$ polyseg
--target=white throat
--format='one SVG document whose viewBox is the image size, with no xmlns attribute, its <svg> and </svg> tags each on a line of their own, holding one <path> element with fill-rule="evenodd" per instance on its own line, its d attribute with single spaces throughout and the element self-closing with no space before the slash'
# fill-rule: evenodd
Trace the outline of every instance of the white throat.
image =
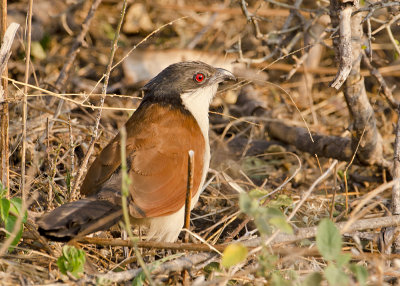
<svg viewBox="0 0 400 286">
<path fill-rule="evenodd" d="M 218 84 L 213 84 L 215 85 L 208 86 L 201 88 L 182 94 L 181 96 L 184 106 L 189 110 L 196 120 L 202 132 L 208 146 L 208 140 L 209 122 L 208 113 L 210 104 L 212 100 L 215 95 L 218 88 Z"/>
</svg>

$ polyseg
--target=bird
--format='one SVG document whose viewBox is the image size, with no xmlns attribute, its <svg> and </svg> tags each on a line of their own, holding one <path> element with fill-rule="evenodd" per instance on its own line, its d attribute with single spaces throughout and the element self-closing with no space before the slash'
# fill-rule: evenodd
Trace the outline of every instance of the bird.
<svg viewBox="0 0 400 286">
<path fill-rule="evenodd" d="M 188 150 L 194 150 L 193 189 L 190 210 L 198 201 L 210 164 L 209 121 L 208 115 L 210 104 L 218 89 L 219 83 L 226 81 L 236 81 L 235 77 L 230 71 L 212 66 L 200 61 L 188 61 L 170 64 L 142 88 L 143 96 L 141 103 L 125 124 L 126 134 L 126 151 L 127 173 L 130 180 L 128 202 L 130 221 L 137 225 L 144 225 L 148 227 L 147 239 L 156 241 L 173 242 L 177 240 L 184 223 L 184 213 L 188 174 Z M 121 158 L 121 136 L 119 132 L 102 150 L 89 168 L 80 188 L 82 199 L 64 204 L 43 215 L 36 221 L 39 233 L 47 238 L 58 241 L 68 241 L 79 235 L 92 233 L 110 228 L 122 218 L 121 187 L 122 183 Z"/>
</svg>

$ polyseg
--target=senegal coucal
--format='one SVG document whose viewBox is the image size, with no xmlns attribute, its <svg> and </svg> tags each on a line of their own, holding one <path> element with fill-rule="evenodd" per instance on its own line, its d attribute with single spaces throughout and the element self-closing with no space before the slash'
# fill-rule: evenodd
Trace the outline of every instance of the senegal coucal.
<svg viewBox="0 0 400 286">
<path fill-rule="evenodd" d="M 146 84 L 143 89 L 144 96 L 138 108 L 125 124 L 127 134 L 126 147 L 128 174 L 131 182 L 129 186 L 129 211 L 133 222 L 149 226 L 147 237 L 161 241 L 172 242 L 176 240 L 184 224 L 184 208 L 187 184 L 188 160 L 188 150 L 195 151 L 194 166 L 192 208 L 198 200 L 209 166 L 210 159 L 208 110 L 211 100 L 215 96 L 219 83 L 228 80 L 235 80 L 234 74 L 224 69 L 216 68 L 202 62 L 181 62 L 169 66 Z M 41 234 L 56 240 L 68 240 L 79 234 L 107 229 L 122 218 L 121 196 L 121 174 L 120 135 L 118 134 L 101 152 L 90 167 L 79 191 L 87 198 L 65 204 L 42 216 L 37 221 Z M 105 223 L 99 223 L 103 219 Z"/>
</svg>

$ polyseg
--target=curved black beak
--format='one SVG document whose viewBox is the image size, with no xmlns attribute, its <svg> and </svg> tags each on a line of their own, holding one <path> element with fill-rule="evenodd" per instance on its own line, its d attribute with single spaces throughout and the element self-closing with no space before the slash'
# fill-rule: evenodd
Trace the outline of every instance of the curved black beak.
<svg viewBox="0 0 400 286">
<path fill-rule="evenodd" d="M 216 68 L 217 71 L 213 77 L 214 77 L 217 82 L 221 82 L 229 80 L 230 81 L 236 81 L 236 77 L 229 71 L 225 69 L 221 68 Z"/>
</svg>

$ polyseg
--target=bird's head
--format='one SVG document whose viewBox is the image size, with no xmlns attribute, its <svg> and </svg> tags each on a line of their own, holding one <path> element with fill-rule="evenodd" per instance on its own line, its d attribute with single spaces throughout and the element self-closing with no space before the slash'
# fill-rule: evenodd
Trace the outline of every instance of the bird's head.
<svg viewBox="0 0 400 286">
<path fill-rule="evenodd" d="M 143 89 L 144 93 L 142 104 L 153 103 L 167 105 L 172 108 L 180 110 L 184 112 L 188 112 L 193 115 L 202 131 L 204 138 L 208 138 L 208 113 L 210 104 L 212 99 L 215 95 L 218 88 L 218 84 L 227 80 L 236 80 L 235 76 L 230 72 L 221 68 L 215 68 L 202 62 L 180 62 L 169 66 L 162 71 L 145 85 Z"/>
<path fill-rule="evenodd" d="M 184 97 L 189 97 L 190 94 L 195 95 L 201 93 L 204 95 L 202 100 L 209 102 L 215 94 L 219 83 L 228 80 L 236 80 L 235 76 L 230 72 L 221 68 L 216 68 L 200 61 L 193 61 L 191 62 L 182 62 L 173 64 L 169 66 L 162 71 L 155 77 L 146 84 L 143 88 L 145 94 L 145 98 L 158 101 L 173 102 L 178 100 L 184 103 Z"/>
</svg>

